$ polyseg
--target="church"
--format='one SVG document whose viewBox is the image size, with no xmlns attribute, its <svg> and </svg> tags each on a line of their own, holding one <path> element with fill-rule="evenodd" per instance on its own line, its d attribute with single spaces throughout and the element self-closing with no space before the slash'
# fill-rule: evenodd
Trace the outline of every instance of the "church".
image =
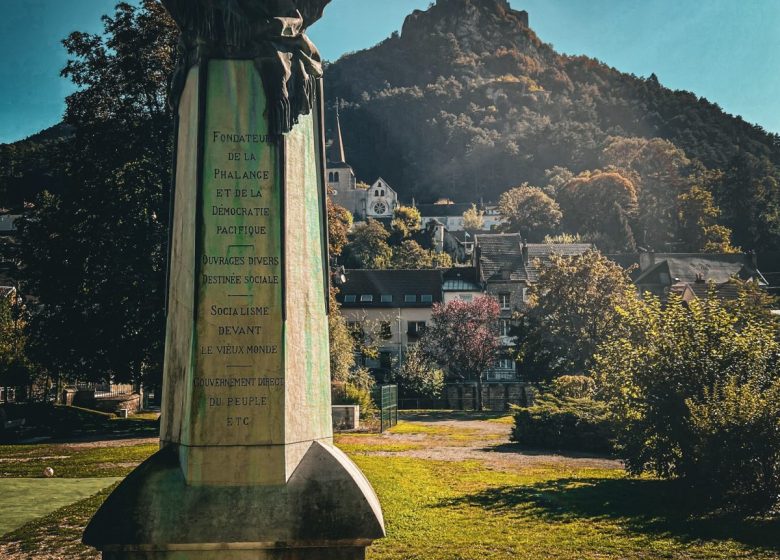
<svg viewBox="0 0 780 560">
<path fill-rule="evenodd" d="M 336 135 L 333 161 L 328 161 L 327 172 L 328 188 L 333 202 L 345 208 L 351 213 L 356 221 L 363 221 L 369 218 L 379 219 L 392 218 L 394 210 L 399 206 L 398 194 L 387 182 L 380 177 L 368 189 L 363 185 L 358 185 L 354 171 L 346 161 L 344 146 L 339 117 L 337 109 L 336 118 Z"/>
</svg>

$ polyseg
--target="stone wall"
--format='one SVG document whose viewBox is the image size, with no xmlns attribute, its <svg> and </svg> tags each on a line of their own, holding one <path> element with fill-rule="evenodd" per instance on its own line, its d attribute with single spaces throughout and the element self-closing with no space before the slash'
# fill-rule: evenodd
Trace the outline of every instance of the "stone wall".
<svg viewBox="0 0 780 560">
<path fill-rule="evenodd" d="M 517 382 L 511 383 L 495 383 L 485 382 L 483 386 L 483 404 L 486 409 L 501 411 L 509 410 L 510 405 L 525 406 L 531 404 L 532 396 L 532 390 L 529 384 Z M 475 410 L 477 406 L 477 386 L 475 382 L 466 382 L 446 385 L 445 396 L 448 408 L 459 410 Z"/>
</svg>

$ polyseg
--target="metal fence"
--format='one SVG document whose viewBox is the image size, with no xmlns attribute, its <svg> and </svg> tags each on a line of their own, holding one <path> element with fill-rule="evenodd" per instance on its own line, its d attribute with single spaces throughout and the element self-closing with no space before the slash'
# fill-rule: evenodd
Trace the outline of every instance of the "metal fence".
<svg viewBox="0 0 780 560">
<path fill-rule="evenodd" d="M 398 423 L 398 385 L 382 385 L 375 387 L 373 396 L 375 403 L 379 409 L 380 427 L 381 433 L 394 426 Z"/>
<path fill-rule="evenodd" d="M 94 391 L 95 398 L 109 398 L 124 395 L 132 394 L 135 391 L 133 385 L 129 384 L 97 383 L 93 382 L 80 382 L 76 384 L 76 389 L 79 390 Z"/>
</svg>

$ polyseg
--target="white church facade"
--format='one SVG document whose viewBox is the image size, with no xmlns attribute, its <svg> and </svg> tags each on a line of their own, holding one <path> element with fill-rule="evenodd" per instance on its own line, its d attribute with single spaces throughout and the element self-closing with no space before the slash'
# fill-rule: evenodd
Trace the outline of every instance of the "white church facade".
<svg viewBox="0 0 780 560">
<path fill-rule="evenodd" d="M 327 168 L 327 183 L 333 202 L 345 208 L 353 214 L 355 221 L 363 221 L 369 218 L 391 218 L 395 209 L 399 206 L 398 194 L 385 180 L 380 177 L 370 187 L 358 186 L 354 170 L 346 161 L 342 135 L 339 118 L 337 112 L 337 134 L 334 161 L 329 161 Z"/>
</svg>

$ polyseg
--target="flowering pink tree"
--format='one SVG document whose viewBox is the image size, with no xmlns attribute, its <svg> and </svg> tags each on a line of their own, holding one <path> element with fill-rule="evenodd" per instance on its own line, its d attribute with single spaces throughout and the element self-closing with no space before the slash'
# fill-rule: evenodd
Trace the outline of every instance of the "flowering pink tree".
<svg viewBox="0 0 780 560">
<path fill-rule="evenodd" d="M 498 357 L 500 347 L 498 323 L 500 312 L 498 302 L 492 297 L 479 297 L 470 302 L 455 300 L 445 305 L 437 303 L 433 308 L 431 322 L 427 329 L 422 342 L 425 353 L 442 367 L 446 367 L 450 374 L 460 379 L 477 379 L 478 410 L 483 410 L 482 386 L 484 375 L 495 363 Z"/>
</svg>

